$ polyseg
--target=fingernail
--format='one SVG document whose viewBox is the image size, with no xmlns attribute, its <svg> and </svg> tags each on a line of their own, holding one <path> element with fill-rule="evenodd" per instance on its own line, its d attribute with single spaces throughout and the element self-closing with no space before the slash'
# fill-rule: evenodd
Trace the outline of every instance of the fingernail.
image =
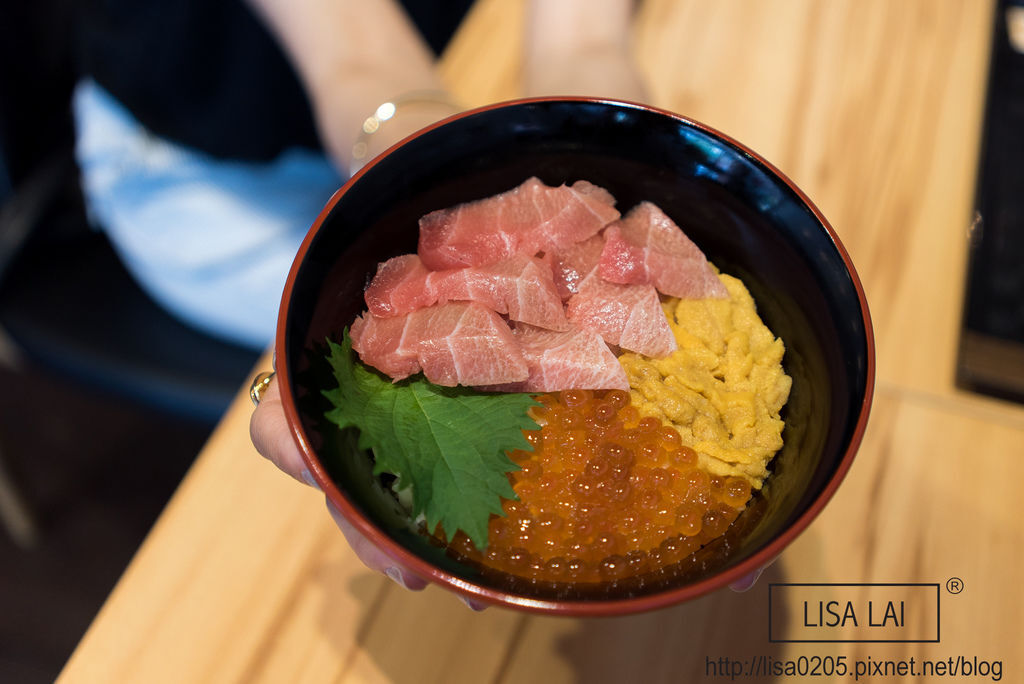
<svg viewBox="0 0 1024 684">
<path fill-rule="evenodd" d="M 399 568 L 392 566 L 384 569 L 384 574 L 397 584 L 402 587 L 407 589 L 408 588 L 404 580 L 404 576 Z"/>
<path fill-rule="evenodd" d="M 729 585 L 729 588 L 736 593 L 744 593 L 751 589 L 757 582 L 763 570 L 759 569 L 741 578 L 735 582 Z"/>
<path fill-rule="evenodd" d="M 315 488 L 319 488 L 317 483 L 309 470 L 304 468 L 300 474 L 303 481 L 310 486 Z"/>
<path fill-rule="evenodd" d="M 459 596 L 460 600 L 470 609 L 475 612 L 480 612 L 486 609 L 486 605 L 473 600 L 467 597 Z"/>
</svg>

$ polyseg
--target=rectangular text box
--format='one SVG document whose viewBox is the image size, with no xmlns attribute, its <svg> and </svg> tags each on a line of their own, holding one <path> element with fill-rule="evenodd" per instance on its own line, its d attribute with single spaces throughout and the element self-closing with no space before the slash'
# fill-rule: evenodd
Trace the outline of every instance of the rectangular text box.
<svg viewBox="0 0 1024 684">
<path fill-rule="evenodd" d="M 769 585 L 769 640 L 773 642 L 873 642 L 877 643 L 914 642 L 939 642 L 940 630 L 939 584 L 854 583 L 844 584 L 776 583 Z"/>
</svg>

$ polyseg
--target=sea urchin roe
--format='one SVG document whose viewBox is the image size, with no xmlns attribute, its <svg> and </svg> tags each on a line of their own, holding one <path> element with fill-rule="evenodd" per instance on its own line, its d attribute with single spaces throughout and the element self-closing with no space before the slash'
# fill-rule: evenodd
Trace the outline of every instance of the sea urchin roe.
<svg viewBox="0 0 1024 684">
<path fill-rule="evenodd" d="M 729 299 L 668 299 L 662 303 L 679 348 L 664 358 L 656 359 L 625 351 L 619 358 L 631 385 L 631 403 L 641 414 L 672 425 L 683 442 L 699 452 L 701 468 L 720 476 L 738 476 L 758 490 L 768 474 L 767 465 L 782 446 L 783 421 L 779 413 L 788 399 L 792 381 L 781 365 L 785 345 L 760 320 L 753 299 L 741 280 L 721 273 L 719 278 L 729 293 Z"/>
<path fill-rule="evenodd" d="M 654 418 L 641 416 L 624 391 L 597 392 L 573 390 L 539 396 L 540 406 L 532 410 L 542 429 L 525 433 L 534 451 L 514 451 L 509 456 L 522 468 L 509 476 L 520 500 L 504 501 L 505 517 L 491 517 L 488 548 L 481 554 L 461 532 L 454 537 L 451 547 L 461 555 L 496 570 L 541 581 L 558 582 L 592 582 L 622 579 L 678 562 L 724 532 L 748 502 L 752 490 L 744 478 L 714 476 L 699 468 L 697 453 L 682 444 L 678 431 Z"/>
</svg>

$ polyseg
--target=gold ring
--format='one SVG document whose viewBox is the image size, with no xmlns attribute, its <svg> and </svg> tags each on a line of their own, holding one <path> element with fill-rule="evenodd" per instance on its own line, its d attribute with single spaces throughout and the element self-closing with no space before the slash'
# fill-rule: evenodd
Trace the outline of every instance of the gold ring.
<svg viewBox="0 0 1024 684">
<path fill-rule="evenodd" d="M 255 378 L 250 388 L 250 396 L 255 406 L 258 405 L 264 393 L 268 387 L 276 372 L 272 371 L 270 372 L 260 372 Z"/>
</svg>

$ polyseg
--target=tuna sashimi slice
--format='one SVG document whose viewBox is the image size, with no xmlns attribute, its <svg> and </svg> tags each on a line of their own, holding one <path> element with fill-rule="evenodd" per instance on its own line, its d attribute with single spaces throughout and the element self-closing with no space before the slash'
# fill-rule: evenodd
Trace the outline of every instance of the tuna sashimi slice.
<svg viewBox="0 0 1024 684">
<path fill-rule="evenodd" d="M 610 283 L 601 278 L 598 269 L 605 242 L 604 236 L 600 234 L 550 256 L 556 285 L 567 300 L 567 318 L 577 327 L 597 332 L 607 343 L 656 358 L 665 356 L 677 348 L 676 341 L 661 306 L 657 291 L 652 285 L 625 285 Z"/>
<path fill-rule="evenodd" d="M 363 294 L 370 313 L 381 318 L 401 315 L 436 303 L 437 296 L 426 287 L 427 279 L 431 272 L 424 266 L 416 254 L 407 254 L 392 258 L 380 264 L 374 277 Z"/>
<path fill-rule="evenodd" d="M 357 352 L 363 362 L 376 368 L 396 381 L 403 379 L 420 371 L 421 367 L 416 355 L 399 350 L 409 315 L 395 317 L 381 318 L 366 312 L 354 320 L 350 327 L 350 334 L 353 349 Z"/>
<path fill-rule="evenodd" d="M 548 392 L 566 389 L 629 389 L 629 383 L 624 370 L 605 342 L 594 332 L 574 328 L 567 331 L 551 331 L 525 325 L 516 325 L 515 338 L 520 343 L 529 371 L 529 376 L 524 382 L 482 387 L 487 390 L 509 392 Z"/>
<path fill-rule="evenodd" d="M 481 385 L 518 381 L 528 376 L 528 369 L 519 347 L 506 323 L 494 312 L 475 302 L 439 304 L 410 314 L 410 324 L 406 329 L 400 350 L 415 347 L 424 374 L 429 381 L 441 385 Z"/>
<path fill-rule="evenodd" d="M 422 370 L 428 381 L 440 385 L 491 385 L 524 381 L 530 374 L 519 344 L 506 324 L 496 313 L 477 303 L 467 302 L 435 305 L 396 317 L 380 318 L 368 313 L 356 319 L 350 331 L 353 346 L 363 361 L 389 375 L 396 381 Z"/>
<path fill-rule="evenodd" d="M 572 184 L 572 189 L 584 195 L 591 195 L 596 199 L 614 207 L 617 202 L 614 196 L 606 189 L 600 186 L 594 184 L 586 180 L 581 179 Z"/>
<path fill-rule="evenodd" d="M 622 285 L 608 282 L 599 277 L 591 277 L 584 282 L 579 292 L 570 299 L 567 306 L 567 316 L 573 325 L 582 329 L 594 331 L 610 344 L 654 358 L 664 357 L 677 349 L 677 343 L 661 304 L 658 294 L 653 285 Z"/>
<path fill-rule="evenodd" d="M 569 327 L 564 311 L 562 300 L 557 291 L 550 267 L 539 259 L 522 254 L 518 254 L 491 265 L 433 272 L 428 278 L 428 288 L 436 293 L 438 301 L 475 301 L 507 316 L 512 320 L 552 330 L 564 330 Z"/>
<path fill-rule="evenodd" d="M 580 286 L 585 279 L 591 275 L 598 266 L 604 245 L 604 239 L 602 235 L 598 234 L 586 240 L 569 246 L 559 251 L 546 253 L 544 259 L 551 267 L 556 289 L 563 300 L 567 300 L 579 291 Z"/>
<path fill-rule="evenodd" d="M 728 298 L 728 293 L 703 253 L 661 209 L 649 202 L 642 202 L 604 231 L 605 245 L 600 260 L 599 273 L 606 281 L 622 284 L 653 284 L 660 293 L 688 299 L 713 298 Z"/>
<path fill-rule="evenodd" d="M 513 189 L 491 197 L 432 212 L 420 219 L 418 253 L 426 267 L 433 270 L 489 264 L 519 253 L 531 256 L 587 239 L 621 215 L 608 201 L 610 194 L 589 184 L 581 191 L 565 185 L 550 187 L 534 177 Z"/>
<path fill-rule="evenodd" d="M 550 266 L 537 258 L 518 254 L 491 265 L 436 271 L 428 270 L 416 254 L 393 257 L 380 265 L 364 296 L 370 312 L 377 317 L 390 317 L 405 314 L 439 303 L 454 301 L 475 301 L 514 320 L 554 330 L 568 329 L 561 297 L 556 289 Z"/>
</svg>

